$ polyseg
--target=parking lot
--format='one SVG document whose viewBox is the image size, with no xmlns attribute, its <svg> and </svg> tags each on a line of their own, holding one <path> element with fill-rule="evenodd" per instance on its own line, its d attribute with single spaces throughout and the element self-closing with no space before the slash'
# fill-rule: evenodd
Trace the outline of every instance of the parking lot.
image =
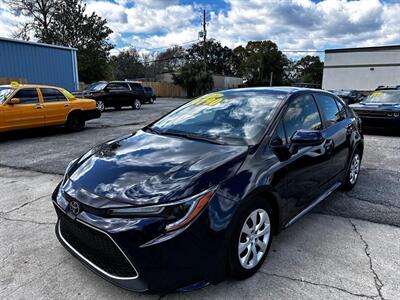
<svg viewBox="0 0 400 300">
<path fill-rule="evenodd" d="M 41 129 L 0 135 L 0 176 L 2 184 L 0 195 L 0 242 L 0 299 L 65 299 L 69 298 L 106 299 L 113 297 L 117 299 L 156 298 L 161 296 L 167 298 L 207 298 L 330 299 L 398 299 L 400 294 L 400 169 L 400 135 L 377 132 L 370 132 L 365 135 L 365 149 L 361 175 L 355 189 L 349 192 L 337 192 L 300 221 L 274 239 L 270 254 L 259 272 L 247 281 L 235 281 L 231 280 L 190 293 L 167 295 L 144 295 L 125 291 L 112 285 L 90 272 L 68 253 L 58 242 L 54 233 L 56 217 L 49 197 L 59 181 L 68 162 L 99 143 L 133 132 L 185 102 L 179 99 L 160 99 L 153 105 L 143 105 L 141 110 L 105 111 L 100 119 L 89 121 L 85 130 L 78 133 L 68 133 L 62 128 Z"/>
</svg>

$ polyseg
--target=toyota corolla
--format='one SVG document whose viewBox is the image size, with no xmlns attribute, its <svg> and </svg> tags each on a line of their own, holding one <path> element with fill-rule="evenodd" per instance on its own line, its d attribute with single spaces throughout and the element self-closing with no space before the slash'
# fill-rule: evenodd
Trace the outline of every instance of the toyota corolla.
<svg viewBox="0 0 400 300">
<path fill-rule="evenodd" d="M 363 151 L 363 137 L 360 127 L 360 120 L 342 100 L 332 94 L 319 90 L 295 88 L 250 88 L 224 91 L 206 95 L 185 104 L 135 133 L 100 145 L 69 164 L 62 181 L 53 193 L 53 201 L 58 217 L 56 235 L 63 246 L 90 269 L 102 277 L 121 287 L 131 290 L 152 292 L 185 291 L 216 283 L 228 277 L 243 279 L 255 274 L 266 258 L 274 235 L 295 222 L 338 188 L 350 189 L 357 183 Z"/>
</svg>

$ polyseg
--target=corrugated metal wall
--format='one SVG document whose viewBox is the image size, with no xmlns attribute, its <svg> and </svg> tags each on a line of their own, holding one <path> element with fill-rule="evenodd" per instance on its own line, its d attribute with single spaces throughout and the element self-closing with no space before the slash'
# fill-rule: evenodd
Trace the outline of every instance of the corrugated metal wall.
<svg viewBox="0 0 400 300">
<path fill-rule="evenodd" d="M 63 48 L 49 47 L 42 44 L 34 43 L 23 43 L 0 38 L 0 78 L 18 78 L 25 79 L 28 83 L 37 84 L 43 84 L 59 86 L 67 89 L 71 91 L 78 89 L 78 81 L 76 57 L 76 50 L 69 48 Z"/>
</svg>

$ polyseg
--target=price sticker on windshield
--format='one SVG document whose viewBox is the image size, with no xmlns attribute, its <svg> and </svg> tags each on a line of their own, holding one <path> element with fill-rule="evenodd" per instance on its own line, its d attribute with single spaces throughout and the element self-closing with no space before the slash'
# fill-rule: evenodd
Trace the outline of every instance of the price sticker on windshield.
<svg viewBox="0 0 400 300">
<path fill-rule="evenodd" d="M 381 92 L 375 92 L 371 94 L 371 97 L 382 97 L 384 94 Z"/>
<path fill-rule="evenodd" d="M 196 105 L 214 106 L 215 105 L 219 103 L 223 100 L 223 94 L 209 94 L 193 100 L 189 103 Z"/>
</svg>

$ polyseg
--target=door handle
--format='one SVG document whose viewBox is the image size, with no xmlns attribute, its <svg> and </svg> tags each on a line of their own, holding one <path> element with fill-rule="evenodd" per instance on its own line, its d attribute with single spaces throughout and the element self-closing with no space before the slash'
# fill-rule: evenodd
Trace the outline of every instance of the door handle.
<svg viewBox="0 0 400 300">
<path fill-rule="evenodd" d="M 64 107 L 69 107 L 69 104 L 64 104 Z"/>
<path fill-rule="evenodd" d="M 42 109 L 44 107 L 40 105 L 38 105 L 37 104 L 36 109 Z"/>
</svg>

